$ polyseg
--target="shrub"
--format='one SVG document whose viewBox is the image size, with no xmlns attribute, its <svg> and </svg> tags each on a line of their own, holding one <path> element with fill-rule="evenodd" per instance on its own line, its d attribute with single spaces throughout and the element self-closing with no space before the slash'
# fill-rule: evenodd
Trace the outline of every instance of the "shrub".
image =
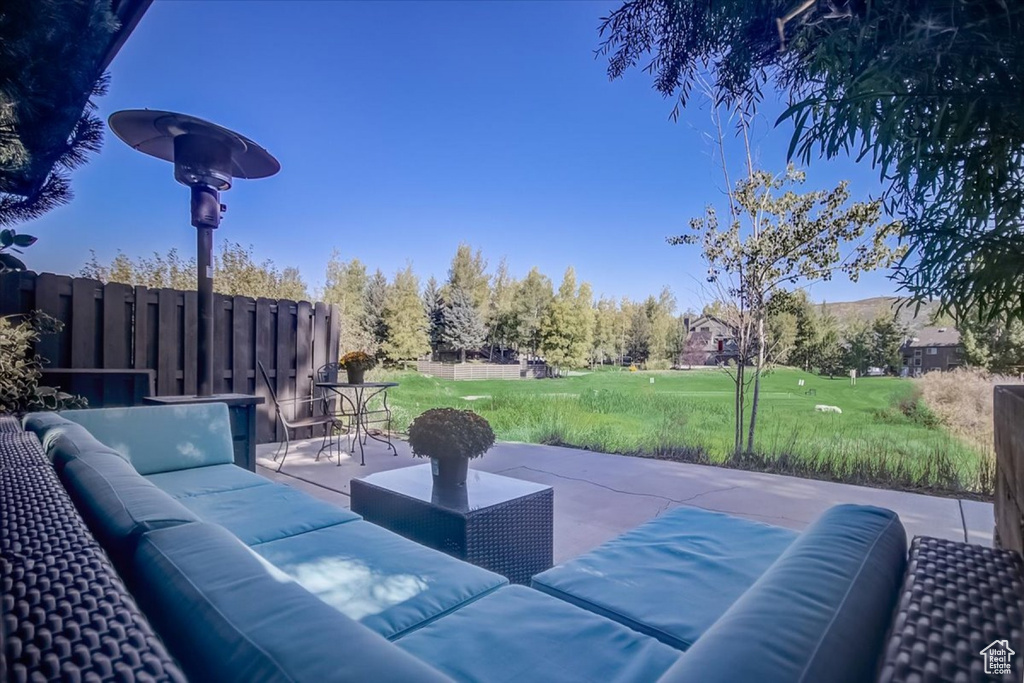
<svg viewBox="0 0 1024 683">
<path fill-rule="evenodd" d="M 31 354 L 31 349 L 43 334 L 59 332 L 63 326 L 60 322 L 39 311 L 35 311 L 26 316 L 15 315 L 0 317 L 0 413 L 22 414 L 26 412 L 81 407 L 86 405 L 85 399 L 58 391 L 51 388 L 38 386 L 41 375 L 42 357 Z"/>
<path fill-rule="evenodd" d="M 891 396 L 887 407 L 875 410 L 875 418 L 879 421 L 892 424 L 908 423 L 932 429 L 937 428 L 941 423 L 940 419 L 929 407 L 924 400 L 921 388 L 913 385 L 909 390 L 894 392 Z"/>
<path fill-rule="evenodd" d="M 471 411 L 451 408 L 435 408 L 424 412 L 409 425 L 408 440 L 414 456 L 418 457 L 447 458 L 465 457 L 471 459 L 479 457 L 492 447 L 495 441 L 495 435 L 487 420 Z"/>
</svg>

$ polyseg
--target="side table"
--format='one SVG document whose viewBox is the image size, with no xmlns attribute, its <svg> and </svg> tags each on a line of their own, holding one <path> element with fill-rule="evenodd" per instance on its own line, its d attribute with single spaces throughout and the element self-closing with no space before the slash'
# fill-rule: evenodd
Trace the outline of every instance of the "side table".
<svg viewBox="0 0 1024 683">
<path fill-rule="evenodd" d="M 377 473 L 351 481 L 351 509 L 365 519 L 415 541 L 505 576 L 513 583 L 527 583 L 533 575 L 553 566 L 553 489 L 549 486 L 470 469 L 466 486 L 454 495 L 441 494 L 433 489 L 430 464 Z"/>
</svg>

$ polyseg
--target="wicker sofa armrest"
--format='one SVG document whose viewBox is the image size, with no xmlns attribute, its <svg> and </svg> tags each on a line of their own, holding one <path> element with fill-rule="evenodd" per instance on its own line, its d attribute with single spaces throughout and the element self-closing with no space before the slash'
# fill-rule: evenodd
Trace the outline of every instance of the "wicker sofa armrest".
<svg viewBox="0 0 1024 683">
<path fill-rule="evenodd" d="M 1024 563 L 1017 552 L 927 537 L 916 537 L 911 544 L 906 574 L 877 679 L 884 683 L 924 680 L 959 681 L 1020 681 L 1024 662 Z M 996 678 L 985 672 L 985 658 L 980 652 L 994 642 L 1005 640 L 1017 656 L 1011 658 L 1012 674 Z"/>
</svg>

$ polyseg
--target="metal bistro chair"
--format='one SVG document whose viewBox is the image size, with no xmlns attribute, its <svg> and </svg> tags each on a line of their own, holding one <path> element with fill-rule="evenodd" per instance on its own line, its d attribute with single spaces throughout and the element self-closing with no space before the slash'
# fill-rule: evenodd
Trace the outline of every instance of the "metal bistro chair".
<svg viewBox="0 0 1024 683">
<path fill-rule="evenodd" d="M 287 399 L 279 398 L 262 363 L 258 361 L 257 367 L 267 386 L 275 411 L 277 420 L 282 424 L 285 439 L 283 443 L 283 454 L 280 443 L 273 459 L 276 463 L 280 459 L 277 469 L 278 473 L 283 466 L 290 446 L 291 432 L 300 429 L 322 426 L 325 430 L 320 449 L 317 454 L 317 461 L 323 451 L 331 446 L 334 432 L 338 425 L 335 416 L 330 414 L 315 415 L 313 409 L 316 404 L 322 405 L 322 396 L 298 397 Z M 308 411 L 301 408 L 308 405 Z M 309 416 L 303 416 L 307 411 Z"/>
</svg>

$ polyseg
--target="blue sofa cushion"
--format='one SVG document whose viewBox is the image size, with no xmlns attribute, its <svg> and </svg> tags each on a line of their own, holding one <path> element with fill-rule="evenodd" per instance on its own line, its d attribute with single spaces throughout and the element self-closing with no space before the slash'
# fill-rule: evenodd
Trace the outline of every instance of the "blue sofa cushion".
<svg viewBox="0 0 1024 683">
<path fill-rule="evenodd" d="M 612 619 L 681 650 L 689 648 L 779 556 L 798 534 L 793 531 L 693 507 L 681 507 L 660 516 L 580 557 L 535 576 L 532 583 L 533 587 Z"/>
<path fill-rule="evenodd" d="M 164 641 L 192 680 L 247 683 L 255 681 L 308 682 L 378 681 L 384 683 L 430 682 L 447 680 L 443 675 L 410 656 L 388 641 L 329 607 L 248 550 L 238 540 L 219 527 L 200 523 L 153 531 L 143 536 L 134 559 L 134 572 L 140 579 L 135 595 Z"/>
<path fill-rule="evenodd" d="M 29 413 L 24 419 L 25 429 L 36 434 L 47 456 L 53 464 L 55 470 L 59 473 L 69 460 L 79 457 L 82 453 L 93 452 L 117 453 L 100 442 L 87 430 L 81 425 L 53 412 Z"/>
<path fill-rule="evenodd" d="M 360 516 L 346 509 L 320 501 L 302 492 L 287 486 L 271 483 L 270 485 L 249 487 L 235 490 L 180 498 L 180 502 L 204 521 L 218 524 L 224 527 L 247 545 L 266 542 L 360 519 Z"/>
<path fill-rule="evenodd" d="M 96 439 L 125 456 L 138 472 L 144 475 L 234 462 L 233 447 L 227 405 L 220 403 L 173 406 L 150 406 L 123 408 L 107 408 L 63 411 L 61 415 L 84 426 Z"/>
<path fill-rule="evenodd" d="M 123 569 L 134 551 L 140 535 L 150 530 L 197 521 L 198 517 L 136 472 L 130 464 L 116 454 L 105 452 L 84 453 L 68 462 L 61 472 L 60 477 L 82 516 L 119 569 Z"/>
<path fill-rule="evenodd" d="M 510 586 L 501 588 L 398 640 L 399 646 L 457 680 L 507 682 L 556 680 L 563 683 L 600 681 L 604 683 L 654 681 L 679 659 L 680 652 L 616 623 L 523 586 Z"/>
<path fill-rule="evenodd" d="M 708 683 L 754 680 L 767 683 L 872 681 L 898 594 L 906 562 L 906 534 L 894 511 L 865 506 L 839 505 L 827 511 L 801 535 L 739 600 L 714 624 L 666 674 L 661 681 L 700 681 Z"/>
<path fill-rule="evenodd" d="M 233 464 L 221 464 L 179 471 L 154 474 L 145 477 L 150 481 L 173 497 L 180 499 L 192 496 L 198 496 L 259 486 L 266 486 L 272 483 L 265 478 Z"/>
<path fill-rule="evenodd" d="M 254 550 L 333 607 L 391 640 L 463 605 L 507 583 L 506 578 L 418 544 L 365 521 L 352 521 L 346 523 L 254 546 Z"/>
</svg>

